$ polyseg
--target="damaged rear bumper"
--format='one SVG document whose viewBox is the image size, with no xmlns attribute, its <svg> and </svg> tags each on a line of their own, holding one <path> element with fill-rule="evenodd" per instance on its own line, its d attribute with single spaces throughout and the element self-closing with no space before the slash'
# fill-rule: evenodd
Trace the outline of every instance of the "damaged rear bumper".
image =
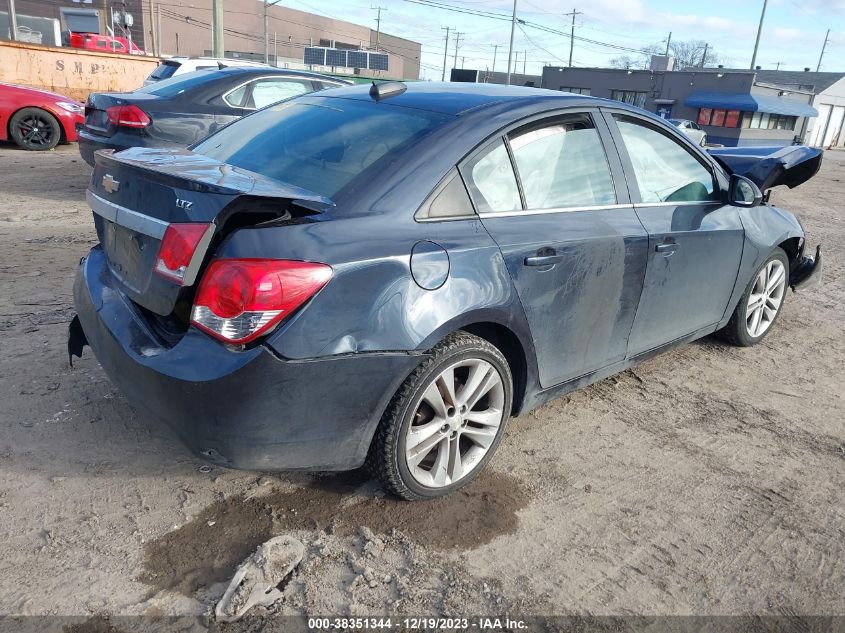
<svg viewBox="0 0 845 633">
<path fill-rule="evenodd" d="M 85 344 L 90 346 L 108 376 L 135 407 L 167 423 L 193 451 L 208 460 L 229 467 L 257 470 L 313 469 L 342 471 L 362 465 L 376 426 L 391 396 L 419 362 L 421 356 L 390 352 L 346 355 L 295 361 L 286 359 L 262 346 L 242 351 L 233 351 L 192 328 L 174 347 L 168 347 L 159 342 L 129 301 L 114 286 L 102 250 L 97 245 L 82 262 L 73 287 L 77 316 L 69 326 L 68 352 L 79 357 Z"/>
<path fill-rule="evenodd" d="M 819 244 L 816 249 L 815 257 L 811 258 L 801 254 L 797 259 L 797 263 L 792 266 L 790 272 L 790 287 L 795 291 L 817 285 L 821 282 L 823 266 L 823 262 Z"/>
</svg>

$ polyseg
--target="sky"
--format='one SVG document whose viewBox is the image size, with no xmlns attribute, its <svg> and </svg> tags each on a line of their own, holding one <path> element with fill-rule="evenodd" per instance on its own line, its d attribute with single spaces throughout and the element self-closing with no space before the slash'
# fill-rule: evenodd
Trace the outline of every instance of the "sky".
<svg viewBox="0 0 845 633">
<path fill-rule="evenodd" d="M 517 18 L 528 23 L 517 27 L 514 38 L 515 71 L 540 75 L 542 66 L 568 64 L 570 39 L 552 31 L 569 32 L 572 18 L 564 14 L 577 10 L 574 35 L 594 42 L 575 41 L 573 56 L 574 66 L 606 66 L 613 57 L 632 53 L 604 45 L 635 49 L 665 42 L 671 31 L 673 40 L 705 40 L 726 67 L 749 67 L 763 0 L 591 0 L 565 8 L 559 0 L 517 0 Z M 507 17 L 513 12 L 513 0 L 427 0 L 459 11 L 422 4 L 415 0 L 282 0 L 282 5 L 375 28 L 376 5 L 382 6 L 382 31 L 422 43 L 421 78 L 440 80 L 443 66 L 445 28 L 462 33 L 456 66 L 483 70 L 494 66 L 494 45 L 499 45 L 495 55 L 495 71 L 506 71 L 511 21 L 468 14 L 460 11 L 486 12 Z M 791 70 L 816 69 L 827 29 L 832 29 L 821 70 L 845 71 L 845 0 L 769 0 L 757 63 L 764 68 Z M 456 39 L 450 35 L 447 69 L 453 66 Z"/>
</svg>

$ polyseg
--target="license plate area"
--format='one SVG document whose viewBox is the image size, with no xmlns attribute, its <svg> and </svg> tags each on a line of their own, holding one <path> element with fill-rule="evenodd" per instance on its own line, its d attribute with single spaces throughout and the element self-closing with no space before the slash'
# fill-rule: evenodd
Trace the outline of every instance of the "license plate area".
<svg viewBox="0 0 845 633">
<path fill-rule="evenodd" d="M 143 293 L 149 285 L 150 277 L 159 245 L 159 240 L 104 219 L 102 237 L 103 246 L 111 272 L 127 288 L 137 293 Z"/>
</svg>

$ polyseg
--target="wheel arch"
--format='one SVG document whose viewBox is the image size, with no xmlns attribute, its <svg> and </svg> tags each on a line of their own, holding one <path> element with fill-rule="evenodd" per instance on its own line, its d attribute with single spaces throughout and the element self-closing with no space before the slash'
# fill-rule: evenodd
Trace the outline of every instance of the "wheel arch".
<svg viewBox="0 0 845 633">
<path fill-rule="evenodd" d="M 461 330 L 484 339 L 499 349 L 505 357 L 511 370 L 513 381 L 513 391 L 512 414 L 516 416 L 520 414 L 529 398 L 529 386 L 537 382 L 537 372 L 533 344 L 527 331 L 521 333 L 506 320 L 488 312 L 472 315 L 447 323 L 425 341 L 421 347 L 427 350 L 432 348 L 452 333 Z"/>
</svg>

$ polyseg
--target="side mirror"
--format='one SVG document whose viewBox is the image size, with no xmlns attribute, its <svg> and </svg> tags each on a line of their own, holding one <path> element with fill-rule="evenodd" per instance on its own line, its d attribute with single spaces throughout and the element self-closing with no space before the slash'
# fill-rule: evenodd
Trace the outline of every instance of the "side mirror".
<svg viewBox="0 0 845 633">
<path fill-rule="evenodd" d="M 730 178 L 728 197 L 728 203 L 733 206 L 748 208 L 759 206 L 763 200 L 763 194 L 756 184 L 746 177 L 734 174 Z"/>
</svg>

